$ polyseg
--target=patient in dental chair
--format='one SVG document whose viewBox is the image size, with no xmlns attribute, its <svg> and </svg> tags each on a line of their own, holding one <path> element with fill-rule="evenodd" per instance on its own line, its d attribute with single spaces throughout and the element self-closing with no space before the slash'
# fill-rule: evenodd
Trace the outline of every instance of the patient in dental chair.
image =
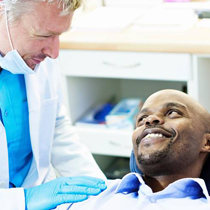
<svg viewBox="0 0 210 210">
<path fill-rule="evenodd" d="M 133 145 L 133 151 L 130 164 L 132 173 L 127 174 L 122 180 L 108 180 L 107 183 L 108 188 L 98 196 L 92 197 L 81 203 L 68 204 L 64 207 L 71 210 L 83 209 L 88 210 L 126 210 L 130 209 L 135 210 L 160 210 L 164 209 L 177 210 L 187 209 L 194 210 L 210 210 L 210 159 L 210 114 L 196 101 L 185 93 L 175 90 L 162 90 L 151 95 L 145 102 L 136 119 L 136 128 L 133 133 L 132 139 Z"/>
</svg>

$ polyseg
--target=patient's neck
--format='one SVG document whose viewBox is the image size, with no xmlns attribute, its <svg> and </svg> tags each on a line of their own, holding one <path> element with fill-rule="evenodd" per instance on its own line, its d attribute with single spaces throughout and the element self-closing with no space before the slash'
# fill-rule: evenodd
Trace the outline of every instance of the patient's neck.
<svg viewBox="0 0 210 210">
<path fill-rule="evenodd" d="M 199 168 L 195 168 L 192 170 L 187 170 L 183 173 L 172 174 L 164 175 L 156 175 L 158 176 L 151 175 L 153 176 L 148 175 L 144 175 L 143 177 L 146 184 L 151 187 L 151 188 L 153 192 L 157 192 L 162 190 L 164 189 L 170 184 L 180 179 L 185 178 L 196 178 L 200 177 L 201 170 L 197 169 Z"/>
</svg>

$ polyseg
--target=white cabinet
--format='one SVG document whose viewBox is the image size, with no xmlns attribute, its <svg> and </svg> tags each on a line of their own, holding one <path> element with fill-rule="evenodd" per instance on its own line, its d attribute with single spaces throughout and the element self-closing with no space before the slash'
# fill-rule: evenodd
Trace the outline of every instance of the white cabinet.
<svg viewBox="0 0 210 210">
<path fill-rule="evenodd" d="M 113 96 L 118 100 L 127 97 L 138 97 L 145 98 L 154 92 L 161 89 L 170 88 L 181 90 L 186 89 L 189 94 L 199 101 L 210 111 L 210 100 L 208 94 L 210 88 L 210 84 L 208 81 L 210 77 L 210 58 L 206 55 L 198 55 L 171 53 L 154 53 L 132 52 L 104 51 L 60 50 L 60 58 L 66 97 L 65 97 L 69 114 L 73 124 L 88 110 L 96 104 L 106 102 Z M 76 128 L 83 143 L 88 146 L 92 153 L 96 154 L 129 157 L 132 147 L 131 138 L 132 132 L 128 131 L 101 129 L 97 129 L 86 127 Z"/>
</svg>

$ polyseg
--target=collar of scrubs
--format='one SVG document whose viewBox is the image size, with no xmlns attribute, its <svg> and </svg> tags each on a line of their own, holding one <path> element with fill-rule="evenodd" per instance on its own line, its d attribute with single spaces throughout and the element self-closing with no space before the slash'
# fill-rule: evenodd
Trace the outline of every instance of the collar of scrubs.
<svg viewBox="0 0 210 210">
<path fill-rule="evenodd" d="M 2 121 L 5 128 L 7 139 L 9 167 L 9 178 L 11 183 L 10 186 L 14 185 L 17 187 L 21 186 L 28 172 L 31 165 L 32 157 L 32 151 L 30 139 L 29 128 L 29 119 L 28 106 L 26 92 L 25 82 L 23 74 L 11 74 L 8 70 L 3 70 L 0 75 L 0 109 L 2 113 L 1 121 Z"/>
<path fill-rule="evenodd" d="M 151 194 L 155 195 L 156 199 L 164 197 L 164 198 L 173 196 L 174 198 L 177 197 L 177 198 L 184 197 L 191 197 L 198 198 L 203 197 L 207 199 L 209 203 L 210 201 L 210 200 L 207 189 L 205 183 L 202 179 L 198 178 L 186 178 L 178 180 L 174 182 L 167 186 L 164 190 L 154 193 L 153 193 L 151 188 L 145 183 L 142 177 L 142 175 L 135 173 L 130 173 L 123 177 L 123 178 L 118 186 L 116 190 L 116 193 L 120 193 L 127 194 L 135 192 L 140 192 L 140 191 L 147 195 Z"/>
</svg>

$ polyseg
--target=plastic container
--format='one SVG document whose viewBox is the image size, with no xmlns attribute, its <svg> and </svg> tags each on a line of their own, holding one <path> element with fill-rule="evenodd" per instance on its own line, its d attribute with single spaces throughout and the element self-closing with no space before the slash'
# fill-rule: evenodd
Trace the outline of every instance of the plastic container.
<svg viewBox="0 0 210 210">
<path fill-rule="evenodd" d="M 120 129 L 133 130 L 135 126 L 135 119 L 136 115 L 139 111 L 139 107 L 141 106 L 143 101 L 141 99 L 135 98 L 131 98 L 127 99 L 124 99 L 119 102 L 105 118 L 106 120 L 106 124 L 108 128 Z"/>
</svg>

